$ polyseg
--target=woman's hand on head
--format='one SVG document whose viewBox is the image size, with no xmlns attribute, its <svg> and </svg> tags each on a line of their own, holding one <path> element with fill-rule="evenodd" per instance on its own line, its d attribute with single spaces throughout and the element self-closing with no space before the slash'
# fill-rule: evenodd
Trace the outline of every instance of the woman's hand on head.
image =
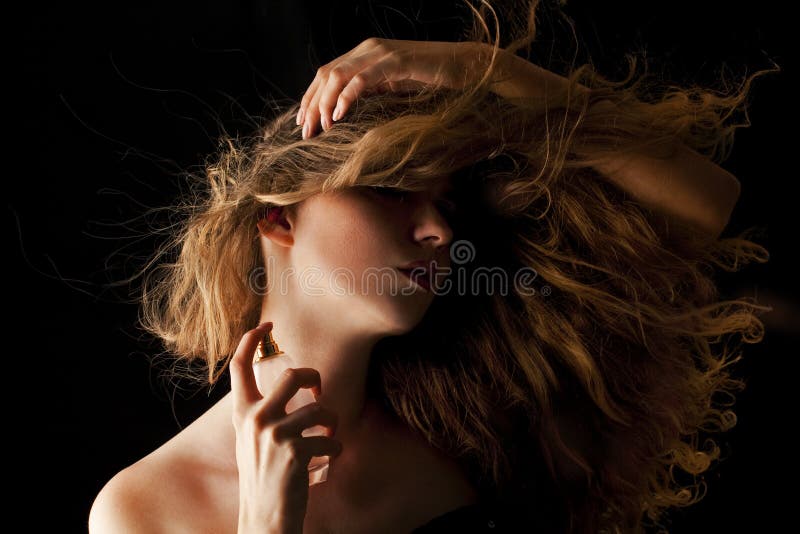
<svg viewBox="0 0 800 534">
<path fill-rule="evenodd" d="M 315 402 L 303 406 L 287 414 L 285 410 L 288 401 L 303 387 L 312 387 L 318 394 L 322 391 L 320 373 L 312 368 L 288 368 L 280 375 L 269 393 L 263 396 L 259 390 L 252 359 L 258 343 L 273 326 L 269 322 L 245 333 L 230 363 L 232 407 L 232 420 L 236 437 L 236 458 L 239 476 L 239 507 L 238 534 L 272 532 L 283 534 L 301 534 L 307 508 L 309 479 L 308 466 L 312 456 L 337 456 L 342 450 L 341 442 L 333 438 L 337 418 L 334 413 Z M 327 426 L 330 430 L 329 435 L 302 436 L 301 431 L 317 425 Z"/>
<path fill-rule="evenodd" d="M 296 121 L 297 125 L 303 125 L 303 139 L 313 137 L 320 124 L 326 132 L 333 123 L 344 115 L 360 95 L 364 94 L 417 89 L 429 84 L 447 88 L 463 88 L 481 69 L 474 69 L 474 62 L 482 45 L 476 42 L 453 42 L 380 39 L 372 37 L 365 40 L 350 51 L 319 68 L 314 79 L 302 98 Z"/>
</svg>

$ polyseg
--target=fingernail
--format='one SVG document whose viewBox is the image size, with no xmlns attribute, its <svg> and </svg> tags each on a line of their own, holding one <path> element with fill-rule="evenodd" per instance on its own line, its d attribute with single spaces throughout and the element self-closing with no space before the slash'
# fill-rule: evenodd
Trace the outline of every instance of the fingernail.
<svg viewBox="0 0 800 534">
<path fill-rule="evenodd" d="M 327 116 L 323 116 L 322 119 L 322 125 L 325 131 L 326 130 L 330 129 L 330 121 L 328 117 Z"/>
<path fill-rule="evenodd" d="M 341 112 L 338 103 L 334 110 L 332 116 L 332 118 L 334 122 L 339 120 L 341 118 L 340 115 Z"/>
<path fill-rule="evenodd" d="M 268 322 L 261 323 L 258 328 L 267 328 L 268 326 L 272 326 L 273 323 L 270 321 L 266 321 Z"/>
<path fill-rule="evenodd" d="M 296 119 L 296 125 L 300 126 L 299 125 L 303 122 L 304 115 L 304 111 L 302 108 L 298 110 L 298 113 Z"/>
<path fill-rule="evenodd" d="M 309 123 L 305 123 L 303 126 L 302 133 L 302 138 L 305 139 L 306 139 L 308 135 Z"/>
</svg>

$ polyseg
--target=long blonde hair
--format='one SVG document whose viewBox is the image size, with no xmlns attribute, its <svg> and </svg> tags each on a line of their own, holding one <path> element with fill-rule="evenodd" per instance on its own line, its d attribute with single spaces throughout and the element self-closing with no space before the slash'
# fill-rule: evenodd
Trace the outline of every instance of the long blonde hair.
<svg viewBox="0 0 800 534">
<path fill-rule="evenodd" d="M 383 339 L 374 349 L 369 385 L 390 410 L 433 446 L 460 460 L 482 491 L 523 502 L 573 532 L 639 532 L 669 508 L 689 505 L 699 500 L 700 477 L 720 455 L 711 433 L 729 430 L 737 419 L 722 397 L 744 388 L 744 381 L 731 376 L 731 365 L 741 357 L 740 342 L 760 342 L 764 326 L 756 315 L 768 309 L 751 299 L 720 300 L 713 269 L 735 271 L 751 261 L 767 262 L 768 252 L 745 234 L 717 239 L 641 206 L 592 168 L 633 149 L 663 158 L 665 142 L 679 141 L 711 158 L 722 159 L 730 149 L 736 126 L 725 122 L 744 105 L 752 80 L 767 71 L 753 73 L 738 92 L 724 93 L 699 87 L 663 89 L 644 75 L 634 80 L 635 59 L 624 81 L 607 80 L 588 63 L 567 73 L 569 88 L 541 102 L 504 100 L 491 92 L 494 61 L 481 80 L 461 91 L 431 86 L 415 91 L 366 95 L 330 130 L 304 141 L 294 120 L 298 104 L 281 111 L 250 138 L 223 138 L 218 155 L 193 182 L 191 193 L 176 204 L 180 222 L 143 270 L 141 323 L 178 361 L 203 363 L 201 381 L 217 383 L 244 332 L 258 323 L 262 296 L 254 287 L 254 277 L 264 266 L 256 223 L 266 207 L 291 207 L 316 193 L 363 185 L 386 185 L 415 191 L 452 172 L 465 200 L 456 225 L 456 237 L 472 256 L 462 266 L 469 276 L 489 267 L 533 276 L 535 291 L 482 294 L 446 294 L 436 299 L 418 328 L 406 335 Z M 507 50 L 513 53 L 535 39 L 538 1 L 532 1 L 512 25 Z M 488 1 L 473 9 L 474 23 L 469 38 L 500 48 L 500 35 L 489 32 L 488 15 L 497 15 Z M 622 112 L 614 114 L 592 105 L 602 100 L 612 100 Z M 561 506 L 541 507 L 533 500 L 548 496 Z M 677 469 L 696 482 L 679 481 Z M 591 93 L 576 91 L 578 83 L 591 88 Z"/>
</svg>

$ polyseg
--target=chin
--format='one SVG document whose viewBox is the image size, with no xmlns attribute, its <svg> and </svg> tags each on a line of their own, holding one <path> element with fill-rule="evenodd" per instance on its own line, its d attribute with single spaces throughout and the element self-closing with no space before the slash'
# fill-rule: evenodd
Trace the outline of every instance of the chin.
<svg viewBox="0 0 800 534">
<path fill-rule="evenodd" d="M 401 306 L 394 305 L 389 309 L 382 310 L 383 321 L 386 326 L 386 335 L 401 335 L 410 332 L 420 324 L 430 306 L 432 299 L 425 300 L 413 296 L 393 297 L 398 298 L 413 299 L 417 302 L 407 302 Z"/>
<path fill-rule="evenodd" d="M 359 307 L 365 310 L 369 310 L 365 315 L 372 318 L 370 322 L 378 328 L 380 333 L 388 336 L 395 335 L 400 335 L 410 332 L 420 324 L 434 300 L 435 294 L 430 292 L 426 292 L 420 288 L 413 292 L 409 286 L 398 290 L 381 293 L 373 291 L 363 296 Z M 348 306 L 356 303 L 349 303 Z"/>
</svg>

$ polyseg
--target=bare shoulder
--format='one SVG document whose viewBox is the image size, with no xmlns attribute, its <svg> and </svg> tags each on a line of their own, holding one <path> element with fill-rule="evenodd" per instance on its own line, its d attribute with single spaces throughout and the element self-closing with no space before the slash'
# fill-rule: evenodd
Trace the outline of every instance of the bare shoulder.
<svg viewBox="0 0 800 534">
<path fill-rule="evenodd" d="M 132 532 L 146 534 L 165 532 L 161 511 L 163 504 L 160 498 L 164 483 L 169 484 L 168 477 L 158 477 L 151 460 L 146 458 L 122 470 L 106 483 L 96 497 L 91 508 L 88 521 L 89 534 L 101 534 L 117 532 Z"/>
<path fill-rule="evenodd" d="M 96 497 L 91 508 L 88 522 L 89 534 L 121 533 L 154 534 L 165 532 L 172 534 L 198 532 L 198 524 L 208 527 L 220 523 L 213 512 L 215 505 L 212 501 L 218 497 L 208 493 L 209 484 L 216 482 L 205 467 L 194 460 L 173 450 L 158 450 L 123 470 L 106 483 Z"/>
<path fill-rule="evenodd" d="M 213 532 L 235 532 L 238 515 L 238 472 L 233 458 L 231 465 L 222 461 L 222 454 L 210 445 L 207 436 L 217 436 L 221 431 L 209 423 L 214 423 L 211 410 L 166 443 L 140 460 L 119 472 L 105 484 L 94 500 L 89 515 L 89 534 L 123 533 L 152 534 L 167 532 L 171 534 Z M 221 420 L 226 421 L 227 414 L 222 410 Z"/>
</svg>

